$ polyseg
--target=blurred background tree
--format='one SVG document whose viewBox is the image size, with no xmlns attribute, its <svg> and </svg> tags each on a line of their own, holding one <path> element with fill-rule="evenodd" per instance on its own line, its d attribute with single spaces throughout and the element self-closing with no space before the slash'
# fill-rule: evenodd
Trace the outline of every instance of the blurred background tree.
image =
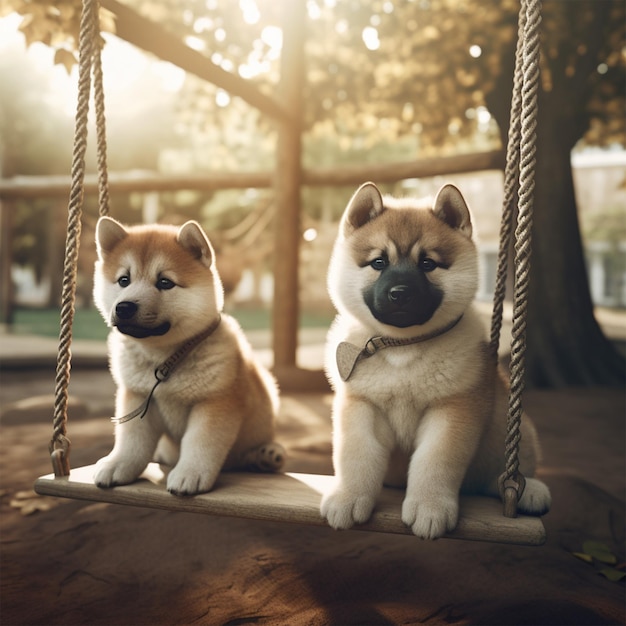
<svg viewBox="0 0 626 626">
<path fill-rule="evenodd" d="M 385 0 L 305 0 L 309 18 L 306 57 L 304 164 L 310 166 L 415 158 L 496 148 L 506 143 L 519 3 L 514 0 L 487 2 L 479 0 L 419 0 L 400 2 Z M 604 337 L 594 317 L 585 267 L 571 169 L 571 150 L 576 146 L 625 145 L 624 84 L 625 5 L 621 0 L 549 0 L 543 3 L 542 46 L 542 77 L 539 104 L 534 246 L 527 359 L 529 381 L 536 385 L 624 383 L 624 360 Z M 269 94 L 277 84 L 281 41 L 281 2 L 270 0 L 243 0 L 227 3 L 210 0 L 132 0 L 127 3 L 148 19 L 166 26 L 221 68 L 252 81 Z M 202 168 L 262 166 L 271 160 L 274 129 L 270 123 L 215 86 L 187 77 L 176 103 L 178 133 L 194 142 Z M 22 27 L 28 42 L 41 41 L 57 49 L 56 61 L 70 66 L 81 3 L 74 0 L 32 3 L 21 0 L 4 0 L 4 7 L 26 15 Z M 114 30 L 114 20 L 104 11 L 104 27 Z M 336 216 L 344 206 L 339 200 L 329 208 Z"/>
</svg>

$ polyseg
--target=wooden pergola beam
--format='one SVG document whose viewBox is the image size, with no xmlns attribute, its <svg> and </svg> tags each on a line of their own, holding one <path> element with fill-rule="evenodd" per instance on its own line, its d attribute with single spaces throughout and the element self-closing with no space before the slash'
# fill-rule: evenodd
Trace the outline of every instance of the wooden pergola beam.
<svg viewBox="0 0 626 626">
<path fill-rule="evenodd" d="M 427 178 L 435 176 L 457 174 L 488 170 L 504 170 L 505 156 L 503 150 L 496 150 L 477 153 L 473 153 L 421 159 L 407 162 L 396 162 L 377 164 L 368 164 L 346 165 L 340 167 L 307 169 L 303 173 L 303 183 L 310 186 L 357 186 L 369 180 L 378 184 L 395 182 L 412 178 Z"/>
<path fill-rule="evenodd" d="M 382 184 L 412 178 L 423 178 L 441 175 L 449 175 L 496 169 L 503 170 L 505 156 L 501 150 L 487 152 L 425 159 L 408 162 L 346 166 L 334 168 L 317 168 L 303 169 L 301 173 L 301 184 L 311 186 L 357 186 L 368 180 Z M 162 192 L 175 190 L 212 191 L 227 189 L 271 188 L 276 174 L 272 171 L 260 172 L 214 172 L 197 174 L 172 175 L 148 172 L 134 173 L 109 172 L 109 187 L 111 193 L 151 192 Z M 71 180 L 69 176 L 19 176 L 0 180 L 0 199 L 10 199 L 64 196 L 69 194 Z M 85 194 L 97 194 L 97 176 L 88 174 L 85 178 Z"/>
<path fill-rule="evenodd" d="M 177 37 L 159 25 L 149 20 L 129 7 L 115 0 L 100 0 L 100 5 L 115 15 L 116 36 L 150 53 L 163 60 L 174 64 L 184 70 L 225 90 L 230 94 L 241 98 L 271 118 L 280 120 L 291 117 L 290 111 L 278 101 L 260 91 L 251 83 L 235 74 L 226 71 L 214 63 L 205 55 L 189 47 Z"/>
</svg>

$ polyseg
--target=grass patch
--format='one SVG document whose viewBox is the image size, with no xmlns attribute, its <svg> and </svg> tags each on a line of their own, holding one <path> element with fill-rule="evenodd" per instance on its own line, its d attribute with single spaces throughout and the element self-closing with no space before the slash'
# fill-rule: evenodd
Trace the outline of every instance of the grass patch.
<svg viewBox="0 0 626 626">
<path fill-rule="evenodd" d="M 57 338 L 59 335 L 60 313 L 59 309 L 43 309 L 19 308 L 14 311 L 14 320 L 10 331 L 16 334 L 25 334 Z M 73 328 L 73 338 L 80 340 L 105 340 L 109 331 L 98 311 L 94 309 L 86 309 L 80 308 L 75 313 Z M 238 320 L 244 330 L 256 330 L 271 329 L 271 310 L 263 308 L 253 308 L 245 307 L 228 312 Z M 311 312 L 302 312 L 299 326 L 307 328 L 328 328 L 333 318 L 330 314 Z"/>
<path fill-rule="evenodd" d="M 13 322 L 11 330 L 14 334 L 26 334 L 49 337 L 58 337 L 60 326 L 60 309 L 43 309 L 19 308 L 14 311 Z M 73 327 L 73 339 L 105 340 L 109 330 L 97 310 L 93 309 L 78 309 L 75 313 Z"/>
</svg>

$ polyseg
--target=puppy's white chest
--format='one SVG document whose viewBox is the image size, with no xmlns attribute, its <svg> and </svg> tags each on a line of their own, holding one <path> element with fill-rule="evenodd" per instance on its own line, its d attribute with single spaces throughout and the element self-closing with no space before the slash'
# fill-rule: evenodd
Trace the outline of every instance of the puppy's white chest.
<svg viewBox="0 0 626 626">
<path fill-rule="evenodd" d="M 412 451 L 416 441 L 418 428 L 426 408 L 417 398 L 406 395 L 403 397 L 397 395 L 389 399 L 387 403 L 379 408 L 382 414 L 381 418 L 386 419 L 394 432 L 398 443 L 407 451 Z"/>
</svg>

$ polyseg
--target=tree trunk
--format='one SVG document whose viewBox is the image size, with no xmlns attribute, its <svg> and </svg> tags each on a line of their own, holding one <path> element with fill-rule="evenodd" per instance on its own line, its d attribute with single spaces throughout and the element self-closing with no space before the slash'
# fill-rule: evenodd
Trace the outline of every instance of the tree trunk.
<svg viewBox="0 0 626 626">
<path fill-rule="evenodd" d="M 559 121 L 558 111 L 563 109 L 556 98 L 541 98 L 537 137 L 537 156 L 530 291 L 529 296 L 526 365 L 528 383 L 535 386 L 556 387 L 571 385 L 612 385 L 623 384 L 625 379 L 625 362 L 602 332 L 594 316 L 579 226 L 570 157 L 570 144 L 566 137 L 572 132 Z"/>
</svg>

